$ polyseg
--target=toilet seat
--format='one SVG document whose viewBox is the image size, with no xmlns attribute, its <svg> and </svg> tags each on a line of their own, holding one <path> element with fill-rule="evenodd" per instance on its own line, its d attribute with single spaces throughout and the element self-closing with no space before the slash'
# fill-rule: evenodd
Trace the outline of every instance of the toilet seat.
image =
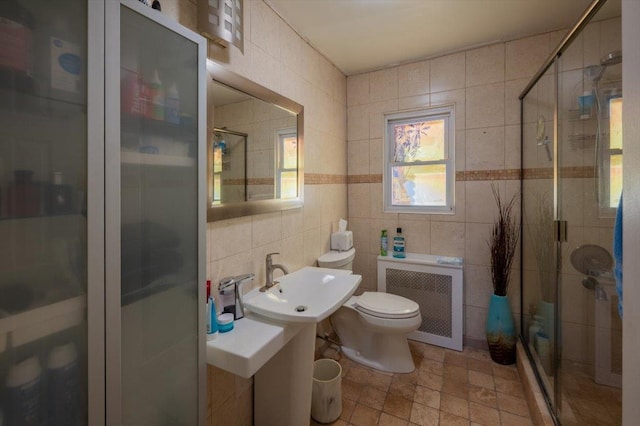
<svg viewBox="0 0 640 426">
<path fill-rule="evenodd" d="M 419 314 L 419 305 L 413 301 L 400 296 L 387 293 L 375 292 L 365 292 L 357 298 L 355 309 L 364 313 L 380 318 L 395 319 L 410 318 Z"/>
</svg>

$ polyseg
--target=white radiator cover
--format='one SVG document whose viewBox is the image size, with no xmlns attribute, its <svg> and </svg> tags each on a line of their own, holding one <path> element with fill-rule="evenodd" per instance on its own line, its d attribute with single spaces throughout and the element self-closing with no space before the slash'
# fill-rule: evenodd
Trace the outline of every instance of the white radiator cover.
<svg viewBox="0 0 640 426">
<path fill-rule="evenodd" d="M 402 296 L 414 301 L 419 305 L 422 318 L 422 323 L 418 330 L 408 334 L 409 338 L 415 340 L 460 351 L 463 349 L 463 265 L 462 258 L 454 258 L 430 255 L 407 253 L 406 258 L 395 258 L 391 256 L 378 256 L 378 291 Z M 441 263 L 454 260 L 454 263 Z"/>
</svg>

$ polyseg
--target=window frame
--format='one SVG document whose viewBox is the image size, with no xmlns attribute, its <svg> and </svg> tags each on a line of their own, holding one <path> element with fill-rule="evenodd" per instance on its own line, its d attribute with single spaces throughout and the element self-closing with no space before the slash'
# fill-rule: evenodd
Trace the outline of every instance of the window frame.
<svg viewBox="0 0 640 426">
<path fill-rule="evenodd" d="M 388 213 L 441 214 L 455 214 L 455 104 L 450 104 L 435 106 L 384 114 L 384 122 L 383 159 L 384 163 L 383 182 L 383 212 Z M 392 205 L 392 171 L 393 167 L 405 165 L 440 165 L 445 165 L 445 182 L 446 200 L 444 206 L 426 206 Z M 407 124 L 433 120 L 444 119 L 445 123 L 445 158 L 441 160 L 410 162 L 394 162 L 394 136 L 393 125 L 398 124 Z"/>
<path fill-rule="evenodd" d="M 611 183 L 612 179 L 611 170 L 611 157 L 618 155 L 624 158 L 623 152 L 624 145 L 620 148 L 610 148 L 611 139 L 610 131 L 611 127 L 610 116 L 611 101 L 616 100 L 620 100 L 621 104 L 621 108 L 624 108 L 623 96 L 613 96 L 608 99 L 606 104 L 607 116 L 607 131 L 606 146 L 600 146 L 602 154 L 601 173 L 595 178 L 599 180 L 600 212 L 600 217 L 605 218 L 614 218 L 617 210 L 617 204 L 614 206 L 611 205 Z"/>
<path fill-rule="evenodd" d="M 281 198 L 282 184 L 282 172 L 299 172 L 298 165 L 299 167 L 299 155 L 296 159 L 296 168 L 287 168 L 283 167 L 284 161 L 284 140 L 290 138 L 296 138 L 297 150 L 299 152 L 299 141 L 297 137 L 297 131 L 295 127 L 289 127 L 291 128 L 278 129 L 275 136 L 276 142 L 276 163 L 275 168 L 276 172 L 275 197 L 279 199 Z"/>
</svg>

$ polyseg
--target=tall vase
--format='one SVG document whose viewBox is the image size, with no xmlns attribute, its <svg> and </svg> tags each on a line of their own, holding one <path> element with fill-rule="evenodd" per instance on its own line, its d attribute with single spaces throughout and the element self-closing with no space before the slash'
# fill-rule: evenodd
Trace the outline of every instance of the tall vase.
<svg viewBox="0 0 640 426">
<path fill-rule="evenodd" d="M 515 326 L 508 297 L 493 294 L 490 300 L 486 326 L 486 335 L 491 357 L 494 362 L 505 365 L 509 365 L 515 363 L 516 351 L 516 337 Z"/>
</svg>

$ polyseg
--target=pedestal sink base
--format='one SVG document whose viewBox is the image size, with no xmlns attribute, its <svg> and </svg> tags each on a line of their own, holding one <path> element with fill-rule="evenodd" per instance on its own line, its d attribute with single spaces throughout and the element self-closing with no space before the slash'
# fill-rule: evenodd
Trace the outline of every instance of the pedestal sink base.
<svg viewBox="0 0 640 426">
<path fill-rule="evenodd" d="M 316 328 L 316 323 L 306 325 L 275 355 L 255 374 L 254 381 L 255 398 L 254 403 L 254 418 L 256 426 L 294 426 L 307 425 L 310 421 L 313 368 Z"/>
</svg>

